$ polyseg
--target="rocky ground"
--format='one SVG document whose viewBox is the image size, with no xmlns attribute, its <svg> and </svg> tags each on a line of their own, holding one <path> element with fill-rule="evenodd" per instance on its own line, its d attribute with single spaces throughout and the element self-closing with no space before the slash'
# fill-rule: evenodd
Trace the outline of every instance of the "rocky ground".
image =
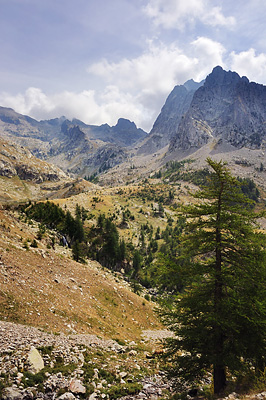
<svg viewBox="0 0 266 400">
<path fill-rule="evenodd" d="M 13 323 L 0 321 L 0 381 L 1 399 L 5 400 L 54 399 L 68 400 L 77 399 L 110 399 L 123 397 L 123 399 L 157 399 L 167 395 L 171 390 L 170 385 L 165 378 L 165 374 L 159 370 L 155 354 L 149 353 L 134 342 L 126 342 L 122 345 L 113 340 L 104 340 L 95 335 L 86 334 L 66 335 L 62 334 L 58 335 L 45 333 L 36 328 Z M 161 338 L 165 336 L 166 331 L 145 331 L 143 335 L 143 343 L 150 340 L 155 344 Z M 149 376 L 148 370 L 154 372 Z"/>
<path fill-rule="evenodd" d="M 152 352 L 148 352 L 132 341 L 121 344 L 113 340 L 104 340 L 93 334 L 57 335 L 44 332 L 36 328 L 8 322 L 0 321 L 0 399 L 5 400 L 67 400 L 84 399 L 88 400 L 107 399 L 130 400 L 148 399 L 155 400 L 169 399 L 173 391 L 171 383 L 166 377 L 165 373 L 159 368 L 159 361 L 156 357 L 160 340 L 170 334 L 168 331 L 152 330 L 144 331 L 142 343 L 149 344 L 158 348 Z M 222 398 L 224 400 L 266 400 L 266 391 L 244 396 L 234 392 Z M 190 400 L 196 395 L 188 390 L 187 400 Z M 194 398 L 204 400 L 204 396 Z"/>
</svg>

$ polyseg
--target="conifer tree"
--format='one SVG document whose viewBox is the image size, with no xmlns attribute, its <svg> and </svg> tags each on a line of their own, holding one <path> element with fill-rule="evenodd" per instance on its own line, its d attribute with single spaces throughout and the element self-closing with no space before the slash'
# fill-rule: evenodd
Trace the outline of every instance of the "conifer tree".
<svg viewBox="0 0 266 400">
<path fill-rule="evenodd" d="M 212 371 L 214 392 L 219 393 L 225 388 L 227 373 L 236 373 L 252 366 L 263 371 L 265 367 L 266 341 L 266 276 L 265 235 L 259 231 L 256 222 L 259 215 L 253 212 L 250 200 L 241 192 L 238 181 L 231 175 L 225 163 L 206 159 L 212 170 L 208 184 L 194 195 L 196 203 L 182 207 L 182 214 L 187 217 L 187 222 L 180 244 L 180 260 L 186 279 L 186 288 L 183 293 L 177 295 L 177 299 L 172 308 L 162 310 L 161 314 L 164 322 L 175 334 L 174 338 L 167 340 L 167 353 L 172 362 L 172 372 L 185 382 L 193 382 L 203 377 L 207 370 Z"/>
</svg>

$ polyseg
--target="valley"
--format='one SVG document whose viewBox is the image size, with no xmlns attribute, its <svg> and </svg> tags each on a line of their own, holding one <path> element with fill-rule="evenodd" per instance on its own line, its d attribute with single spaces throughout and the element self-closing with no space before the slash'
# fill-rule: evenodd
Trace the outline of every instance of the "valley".
<svg viewBox="0 0 266 400">
<path fill-rule="evenodd" d="M 252 209 L 261 213 L 259 231 L 265 232 L 266 183 L 265 122 L 266 87 L 252 83 L 235 73 L 216 67 L 206 80 L 198 83 L 191 80 L 173 89 L 149 134 L 140 129 L 132 122 L 121 118 L 113 128 L 108 125 L 92 126 L 75 119 L 70 121 L 63 117 L 47 121 L 38 121 L 5 108 L 0 108 L 0 271 L 0 390 L 3 399 L 90 399 L 176 399 L 172 382 L 166 378 L 165 362 L 161 357 L 164 352 L 161 340 L 173 335 L 162 323 L 157 311 L 165 303 L 171 308 L 175 297 L 185 290 L 186 278 L 180 260 L 180 242 L 185 223 L 184 206 L 197 204 L 194 194 L 201 188 L 211 185 L 211 169 L 206 160 L 210 157 L 215 162 L 226 162 L 230 173 L 237 178 L 242 192 L 254 202 Z M 44 363 L 41 369 L 32 372 L 28 358 L 32 345 L 36 348 Z M 206 398 L 211 382 L 209 370 L 200 387 L 200 398 Z M 192 389 L 185 385 L 184 396 Z"/>
</svg>

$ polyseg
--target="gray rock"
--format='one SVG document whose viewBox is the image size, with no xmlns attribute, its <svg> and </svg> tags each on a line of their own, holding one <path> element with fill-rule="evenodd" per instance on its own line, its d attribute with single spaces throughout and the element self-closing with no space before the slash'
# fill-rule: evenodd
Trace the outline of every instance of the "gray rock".
<svg viewBox="0 0 266 400">
<path fill-rule="evenodd" d="M 239 148 L 246 147 L 255 149 L 260 147 L 266 135 L 266 126 L 262 123 L 266 118 L 265 104 L 266 98 L 266 86 L 260 85 L 253 82 L 249 82 L 246 77 L 240 77 L 237 73 L 229 71 L 225 71 L 220 67 L 215 67 L 212 72 L 207 77 L 204 84 L 194 94 L 188 110 L 181 120 L 171 139 L 169 150 L 187 150 L 200 148 L 211 140 L 215 139 L 219 139 L 219 145 L 226 144 Z"/>
<path fill-rule="evenodd" d="M 94 392 L 89 396 L 89 400 L 94 400 L 98 398 L 98 396 L 96 392 Z"/>
<path fill-rule="evenodd" d="M 84 394 L 86 392 L 86 388 L 85 387 L 80 380 L 74 379 L 73 378 L 70 382 L 69 386 L 69 390 L 73 393 L 79 393 Z"/>
<path fill-rule="evenodd" d="M 143 153 L 151 153 L 156 151 L 169 144 L 170 140 L 174 136 L 176 132 L 182 117 L 189 109 L 195 91 L 201 86 L 203 82 L 197 83 L 192 80 L 182 85 L 176 86 L 169 95 L 159 115 L 156 120 L 150 133 L 148 139 L 138 152 Z"/>
<path fill-rule="evenodd" d="M 63 394 L 59 397 L 58 396 L 58 400 L 73 400 L 77 398 L 70 392 L 67 392 Z"/>
<path fill-rule="evenodd" d="M 24 396 L 23 397 L 23 393 L 16 388 L 10 387 L 6 388 L 5 388 L 2 393 L 2 400 L 22 400 Z"/>
</svg>

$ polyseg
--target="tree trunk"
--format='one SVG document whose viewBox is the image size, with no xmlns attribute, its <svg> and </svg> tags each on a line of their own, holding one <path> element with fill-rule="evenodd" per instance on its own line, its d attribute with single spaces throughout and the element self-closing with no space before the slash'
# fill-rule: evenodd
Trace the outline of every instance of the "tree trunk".
<svg viewBox="0 0 266 400">
<path fill-rule="evenodd" d="M 225 388 L 226 384 L 226 378 L 225 369 L 223 366 L 219 365 L 218 365 L 214 367 L 213 375 L 214 385 L 214 393 L 217 394 L 218 394 Z"/>
<path fill-rule="evenodd" d="M 214 302 L 214 311 L 217 322 L 222 310 L 223 286 L 222 275 L 222 255 L 221 251 L 222 245 L 221 222 L 221 206 L 222 202 L 221 198 L 223 190 L 223 182 L 221 182 L 220 192 L 218 198 L 216 222 L 216 252 L 215 275 Z M 214 353 L 215 357 L 214 366 L 213 376 L 214 388 L 214 393 L 217 394 L 223 390 L 226 384 L 226 379 L 225 368 L 223 362 L 224 336 L 221 328 L 216 321 L 214 328 Z"/>
</svg>

